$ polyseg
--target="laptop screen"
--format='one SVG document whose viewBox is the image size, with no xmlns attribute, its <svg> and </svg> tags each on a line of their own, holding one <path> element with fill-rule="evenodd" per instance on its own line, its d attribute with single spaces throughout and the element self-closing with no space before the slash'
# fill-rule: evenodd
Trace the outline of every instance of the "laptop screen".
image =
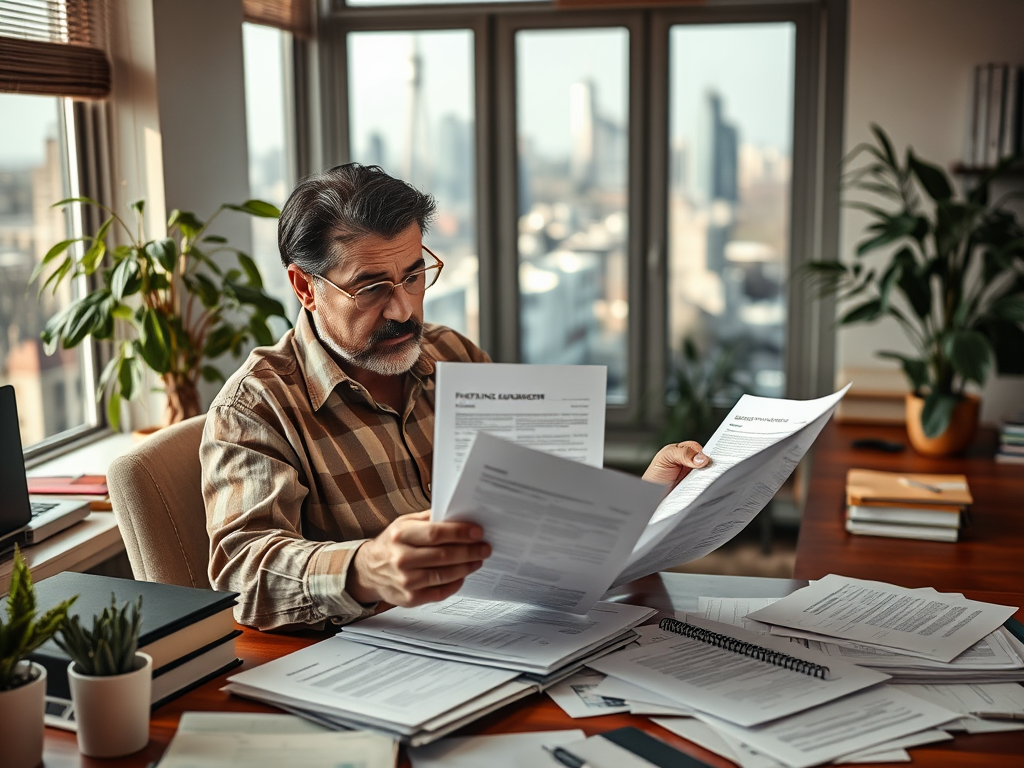
<svg viewBox="0 0 1024 768">
<path fill-rule="evenodd" d="M 0 537 L 29 524 L 31 518 L 31 511 L 14 388 L 10 385 L 0 387 L 0 490 Z"/>
</svg>

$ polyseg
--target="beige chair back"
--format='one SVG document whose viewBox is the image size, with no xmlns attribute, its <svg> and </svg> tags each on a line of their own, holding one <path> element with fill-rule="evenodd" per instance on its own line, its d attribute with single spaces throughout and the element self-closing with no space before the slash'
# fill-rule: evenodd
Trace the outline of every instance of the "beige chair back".
<svg viewBox="0 0 1024 768">
<path fill-rule="evenodd" d="M 107 480 L 112 504 L 133 572 L 136 579 L 184 586 L 209 588 L 208 568 L 209 546 L 202 486 L 199 449 L 206 416 L 200 415 L 158 431 L 112 463 L 108 469 Z"/>
</svg>

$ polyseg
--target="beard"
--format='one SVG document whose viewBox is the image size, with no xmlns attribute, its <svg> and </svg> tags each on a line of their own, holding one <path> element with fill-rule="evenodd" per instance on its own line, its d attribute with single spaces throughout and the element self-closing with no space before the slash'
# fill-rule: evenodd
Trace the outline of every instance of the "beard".
<svg viewBox="0 0 1024 768">
<path fill-rule="evenodd" d="M 321 342 L 340 359 L 351 365 L 381 376 L 396 376 L 404 374 L 414 366 L 421 353 L 422 323 L 412 317 L 404 322 L 388 320 L 371 334 L 362 347 L 354 348 L 341 344 L 327 326 L 331 325 L 318 313 L 314 313 L 314 324 Z M 382 342 L 403 336 L 411 333 L 413 337 L 398 345 L 380 346 Z"/>
</svg>

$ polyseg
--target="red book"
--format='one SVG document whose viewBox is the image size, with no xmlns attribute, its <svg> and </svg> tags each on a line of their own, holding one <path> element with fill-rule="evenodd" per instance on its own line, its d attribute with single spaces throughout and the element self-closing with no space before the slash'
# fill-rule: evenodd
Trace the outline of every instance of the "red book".
<svg viewBox="0 0 1024 768">
<path fill-rule="evenodd" d="M 93 495 L 104 496 L 108 494 L 105 475 L 83 475 L 75 476 L 27 477 L 29 494 L 54 495 L 66 494 L 77 495 Z"/>
</svg>

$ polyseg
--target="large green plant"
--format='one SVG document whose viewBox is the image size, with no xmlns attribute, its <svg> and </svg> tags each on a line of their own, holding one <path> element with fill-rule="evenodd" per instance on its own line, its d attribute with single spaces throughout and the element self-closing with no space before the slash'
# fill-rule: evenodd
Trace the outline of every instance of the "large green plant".
<svg viewBox="0 0 1024 768">
<path fill-rule="evenodd" d="M 901 163 L 886 132 L 872 125 L 875 142 L 858 146 L 847 159 L 846 189 L 868 196 L 845 204 L 865 212 L 872 218 L 851 262 L 813 261 L 804 268 L 818 280 L 824 294 L 837 294 L 847 308 L 837 321 L 840 326 L 894 317 L 914 347 L 914 355 L 879 350 L 878 356 L 899 360 L 914 392 L 925 398 L 921 424 L 929 437 L 936 437 L 947 429 L 953 410 L 970 382 L 984 384 L 994 365 L 1001 374 L 1024 374 L 1024 231 L 1013 213 L 1001 206 L 1005 199 L 990 203 L 992 181 L 1003 175 L 1011 163 L 1007 160 L 984 177 L 964 196 L 955 195 L 953 185 L 944 170 L 919 158 L 908 148 Z M 881 263 L 864 257 L 885 247 L 892 251 Z"/>
<path fill-rule="evenodd" d="M 13 568 L 6 605 L 6 623 L 0 618 L 0 692 L 26 684 L 32 680 L 29 666 L 23 663 L 27 657 L 55 634 L 66 619 L 68 610 L 78 596 L 72 597 L 56 606 L 37 618 L 36 601 L 30 571 L 21 553 L 16 546 Z"/>
<path fill-rule="evenodd" d="M 222 204 L 206 222 L 187 211 L 173 210 L 167 222 L 168 237 L 146 241 L 143 232 L 144 200 L 132 204 L 134 227 L 106 206 L 88 198 L 70 198 L 55 203 L 54 208 L 78 203 L 102 209 L 107 215 L 95 235 L 65 240 L 53 245 L 32 275 L 32 282 L 47 270 L 52 270 L 38 290 L 57 289 L 63 282 L 99 273 L 101 285 L 50 319 L 41 334 L 48 355 L 58 347 L 73 348 L 87 338 L 114 340 L 115 352 L 102 372 L 97 397 L 109 390 L 107 413 L 111 425 L 118 427 L 121 402 L 141 394 L 145 365 L 161 377 L 168 399 L 166 420 L 169 424 L 200 413 L 198 380 L 223 381 L 223 374 L 207 361 L 228 352 L 238 356 L 251 338 L 263 346 L 274 342 L 266 321 L 273 316 L 285 317 L 283 305 L 263 291 L 263 281 L 253 260 L 219 236 L 207 233 L 212 222 L 226 209 L 261 217 L 276 218 L 280 211 L 269 203 L 252 199 L 240 205 Z M 225 269 L 214 256 L 225 253 L 234 254 L 238 266 Z M 118 230 L 127 242 L 111 247 L 106 241 Z"/>
<path fill-rule="evenodd" d="M 65 620 L 55 641 L 75 663 L 79 674 L 90 676 L 114 676 L 134 671 L 141 621 L 142 596 L 138 597 L 135 603 L 126 602 L 118 608 L 116 595 L 111 594 L 111 605 L 93 618 L 92 629 L 82 628 L 80 617 L 75 616 Z"/>
</svg>

